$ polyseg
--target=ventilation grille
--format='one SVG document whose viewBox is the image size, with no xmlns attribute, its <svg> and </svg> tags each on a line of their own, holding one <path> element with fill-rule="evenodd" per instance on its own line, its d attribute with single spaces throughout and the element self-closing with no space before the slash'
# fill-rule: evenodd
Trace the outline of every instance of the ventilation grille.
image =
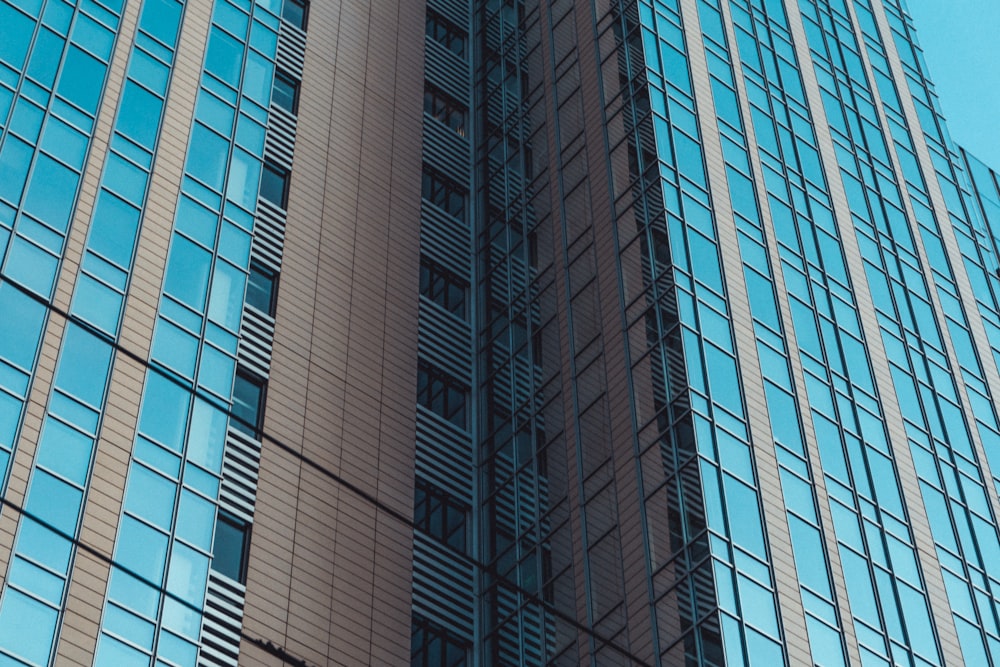
<svg viewBox="0 0 1000 667">
<path fill-rule="evenodd" d="M 231 427 L 227 434 L 227 438 L 222 473 L 223 477 L 220 494 L 220 507 L 248 523 L 252 523 L 256 497 L 256 493 L 260 460 L 261 444 L 249 436 Z"/>
<path fill-rule="evenodd" d="M 281 264 L 283 251 L 284 232 L 286 221 L 286 213 L 277 206 L 267 200 L 260 198 L 257 205 L 257 217 L 255 223 L 253 246 L 253 255 L 255 260 L 274 272 L 279 272 Z"/>
<path fill-rule="evenodd" d="M 269 111 L 267 132 L 265 138 L 265 155 L 267 159 L 287 169 L 291 169 L 296 133 L 296 118 L 286 110 L 273 104 Z"/>
<path fill-rule="evenodd" d="M 245 604 L 245 587 L 238 583 L 212 570 L 209 575 L 204 618 L 202 627 L 201 646 L 198 662 L 198 667 L 232 667 L 238 663 L 244 604 Z"/>
<path fill-rule="evenodd" d="M 280 25 L 276 61 L 280 68 L 297 79 L 301 79 L 303 70 L 306 36 L 305 32 L 283 21 Z"/>
</svg>

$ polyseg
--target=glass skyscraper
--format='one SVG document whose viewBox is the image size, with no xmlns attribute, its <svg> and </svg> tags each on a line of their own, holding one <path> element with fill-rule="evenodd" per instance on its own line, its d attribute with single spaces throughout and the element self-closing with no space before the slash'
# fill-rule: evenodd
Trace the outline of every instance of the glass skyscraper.
<svg viewBox="0 0 1000 667">
<path fill-rule="evenodd" d="M 903 0 L 315 0 L 0 0 L 0 665 L 202 666 L 253 665 L 505 665 L 1000 666 L 1000 176 L 949 137 Z"/>
</svg>

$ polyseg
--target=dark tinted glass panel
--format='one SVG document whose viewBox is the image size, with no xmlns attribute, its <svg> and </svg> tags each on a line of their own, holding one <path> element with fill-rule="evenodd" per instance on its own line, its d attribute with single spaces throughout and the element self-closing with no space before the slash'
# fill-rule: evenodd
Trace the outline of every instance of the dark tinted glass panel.
<svg viewBox="0 0 1000 667">
<path fill-rule="evenodd" d="M 459 638 L 455 636 L 445 628 L 415 612 L 411 628 L 411 667 L 462 667 L 467 664 L 468 646 Z"/>
<path fill-rule="evenodd" d="M 274 78 L 272 97 L 272 104 L 282 108 L 293 114 L 297 114 L 298 90 L 298 84 L 292 79 L 278 72 Z"/>
<path fill-rule="evenodd" d="M 424 407 L 432 411 L 456 426 L 463 428 L 467 427 L 466 407 L 468 392 L 468 388 L 447 374 L 425 362 L 421 361 L 418 365 L 418 403 Z"/>
<path fill-rule="evenodd" d="M 464 56 L 466 36 L 464 31 L 432 10 L 428 10 L 426 16 L 426 35 L 433 39 L 458 56 Z"/>
<path fill-rule="evenodd" d="M 274 312 L 275 277 L 272 273 L 253 264 L 250 268 L 247 288 L 246 303 L 262 312 L 273 316 Z"/>
<path fill-rule="evenodd" d="M 244 522 L 224 512 L 220 512 L 218 516 L 213 544 L 213 556 L 211 564 L 212 569 L 228 577 L 241 583 L 245 582 L 246 559 L 248 543 L 248 527 Z"/>
<path fill-rule="evenodd" d="M 466 315 L 466 303 L 468 284 L 456 275 L 424 257 L 421 261 L 420 286 L 421 293 L 453 314 L 464 319 Z"/>
<path fill-rule="evenodd" d="M 454 217 L 464 220 L 466 192 L 461 186 L 432 170 L 424 169 L 422 183 L 422 196 L 429 201 Z"/>
<path fill-rule="evenodd" d="M 235 380 L 233 394 L 232 425 L 239 430 L 255 438 L 259 434 L 263 393 L 263 382 L 242 374 L 238 374 Z"/>
<path fill-rule="evenodd" d="M 269 163 L 265 163 L 262 172 L 260 194 L 261 197 L 275 204 L 282 208 L 286 208 L 287 200 L 288 172 Z"/>
<path fill-rule="evenodd" d="M 289 23 L 303 30 L 306 28 L 306 4 L 300 0 L 284 0 L 282 11 L 282 18 Z"/>
<path fill-rule="evenodd" d="M 466 106 L 460 103 L 431 85 L 425 86 L 424 108 L 425 112 L 443 123 L 460 135 L 465 137 Z"/>
<path fill-rule="evenodd" d="M 466 532 L 467 506 L 446 492 L 423 480 L 418 478 L 415 488 L 414 523 L 416 528 L 441 541 L 458 551 L 465 552 L 467 548 Z"/>
</svg>

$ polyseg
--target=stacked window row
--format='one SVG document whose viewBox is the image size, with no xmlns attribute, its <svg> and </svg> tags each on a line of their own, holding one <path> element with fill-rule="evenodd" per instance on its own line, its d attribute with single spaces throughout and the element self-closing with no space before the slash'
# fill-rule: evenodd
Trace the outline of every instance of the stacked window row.
<svg viewBox="0 0 1000 667">
<path fill-rule="evenodd" d="M 769 235 L 762 222 L 746 138 L 720 6 L 717 0 L 701 0 L 699 7 L 711 84 L 725 162 L 729 195 L 734 215 L 758 354 L 764 379 L 764 393 L 778 461 L 786 515 L 809 637 L 810 648 L 815 660 L 822 659 L 833 665 L 848 663 L 842 637 L 842 622 L 829 569 L 829 559 L 825 551 L 825 538 L 818 515 L 813 473 L 802 432 L 802 424 L 773 276 L 768 256 Z"/>
<path fill-rule="evenodd" d="M 484 565 L 484 652 L 493 663 L 535 665 L 559 659 L 576 662 L 566 631 L 561 632 L 546 606 L 562 601 L 573 576 L 569 560 L 565 468 L 559 377 L 558 348 L 551 348 L 558 324 L 554 322 L 554 278 L 548 174 L 531 161 L 548 159 L 543 152 L 535 153 L 546 141 L 545 99 L 539 87 L 546 55 L 541 33 L 544 9 L 541 2 L 482 2 L 477 18 L 484 44 L 478 82 L 477 113 L 483 117 L 482 149 L 478 157 L 478 196 L 485 209 L 476 230 L 480 272 L 478 276 L 478 403 L 480 426 L 476 441 L 483 472 L 479 512 L 484 526 L 482 554 Z"/>
<path fill-rule="evenodd" d="M 75 7 L 58 0 L 13 3 L 0 1 L 0 312 L 20 315 L 24 319 L 9 317 L 3 326 L 15 329 L 0 338 L 0 488 L 5 489 L 9 464 L 21 423 L 23 409 L 48 314 L 44 303 L 51 299 L 74 209 L 81 175 L 85 163 L 120 20 L 122 2 L 82 2 Z M 112 267 L 113 279 L 121 279 Z"/>
<path fill-rule="evenodd" d="M 784 11 L 764 11 L 741 0 L 730 1 L 750 107 L 786 289 L 827 490 L 854 626 L 863 660 L 886 665 L 888 660 L 915 660 L 920 664 L 938 664 L 940 658 L 893 460 L 859 322 L 808 109 Z"/>
<path fill-rule="evenodd" d="M 440 67 L 456 67 L 468 72 L 468 30 L 447 4 L 427 3 L 425 33 L 427 40 L 443 47 L 445 55 L 428 48 L 424 89 L 425 135 L 433 136 L 439 126 L 458 136 L 464 160 L 450 152 L 436 158 L 424 157 L 421 194 L 424 208 L 431 207 L 435 214 L 422 218 L 419 287 L 422 312 L 426 307 L 440 313 L 426 319 L 422 314 L 419 335 L 447 341 L 440 354 L 451 361 L 469 356 L 467 334 L 471 315 L 468 269 L 460 268 L 447 254 L 426 249 L 440 246 L 430 239 L 458 233 L 447 240 L 464 253 L 468 252 L 470 211 L 467 150 L 468 105 L 460 99 L 470 91 L 439 84 L 435 75 Z M 462 364 L 446 365 L 422 356 L 418 361 L 416 396 L 418 407 L 454 428 L 434 431 L 450 435 L 440 443 L 441 436 L 423 432 L 425 419 L 418 419 L 417 472 L 415 479 L 414 525 L 416 530 L 445 549 L 464 572 L 473 547 L 472 515 L 465 490 L 473 480 L 462 479 L 454 490 L 447 472 L 433 472 L 434 481 L 424 477 L 419 470 L 436 460 L 452 457 L 451 450 L 456 447 L 466 457 L 472 420 L 469 377 Z M 415 573 L 414 606 L 411 640 L 411 664 L 417 667 L 458 667 L 469 663 L 472 636 L 471 622 L 455 624 L 446 610 L 454 597 L 462 598 L 460 604 L 471 604 L 471 591 L 435 591 L 425 595 L 427 575 Z M 447 582 L 452 589 L 462 589 L 463 575 L 457 572 Z M 437 228 L 439 215 L 443 215 L 449 232 Z M 445 570 L 455 567 L 450 560 L 438 565 Z M 420 538 L 415 542 L 414 550 L 425 549 Z M 439 56 L 450 60 L 445 65 L 436 61 Z M 430 556 L 415 556 L 415 562 Z"/>
<path fill-rule="evenodd" d="M 665 361 L 652 364 L 653 370 L 666 367 L 671 404 L 654 418 L 657 424 L 668 418 L 674 425 L 673 464 L 664 466 L 665 486 L 684 485 L 694 478 L 701 484 L 705 500 L 704 523 L 685 526 L 685 539 L 697 538 L 702 525 L 709 529 L 709 550 L 714 560 L 699 564 L 697 550 L 684 555 L 697 578 L 699 569 L 709 568 L 718 598 L 718 630 L 722 647 L 714 648 L 708 634 L 702 633 L 701 642 L 706 660 L 721 649 L 729 659 L 771 662 L 783 660 L 782 635 L 779 623 L 754 462 L 747 425 L 714 216 L 707 183 L 681 11 L 677 2 L 640 2 L 639 19 L 648 80 L 650 122 L 654 132 L 657 150 L 651 156 L 638 149 L 639 171 L 657 170 L 666 212 L 648 217 L 644 243 L 652 255 L 652 288 L 673 290 L 666 307 L 657 306 L 653 336 L 647 333 L 643 344 L 630 349 L 634 385 L 649 381 L 639 374 L 647 351 Z M 657 552 L 654 557 L 653 589 L 659 606 L 659 596 L 684 582 L 673 580 L 671 563 Z M 656 522 L 662 514 L 662 492 L 656 477 L 644 478 L 648 522 Z M 626 309 L 637 313 L 653 294 L 648 286 L 644 295 L 625 294 Z M 618 225 L 623 267 L 628 265 L 635 243 Z M 660 644 L 661 657 L 671 656 L 679 647 Z M 646 429 L 651 414 L 639 412 L 639 429 Z M 670 266 L 663 266 L 659 245 L 665 245 Z M 633 329 L 643 320 L 629 315 L 628 322 Z M 652 523 L 647 529 L 655 536 L 663 529 Z M 684 369 L 671 369 L 678 364 L 682 354 Z M 696 465 L 697 475 L 685 471 Z M 664 303 L 664 294 L 652 303 Z"/>
<path fill-rule="evenodd" d="M 878 127 L 860 137 L 854 128 L 863 128 L 878 117 L 844 8 L 808 12 L 818 37 L 836 31 L 840 49 L 831 57 L 821 42 L 812 41 L 814 60 L 826 97 L 827 115 L 850 119 L 845 128 L 842 123 L 831 128 L 837 145 L 844 148 L 838 155 L 849 204 L 893 376 L 893 382 L 909 434 L 915 464 L 929 510 L 932 534 L 939 548 L 953 553 L 953 558 L 942 561 L 966 565 L 957 575 L 950 573 L 944 578 L 951 599 L 963 599 L 975 593 L 972 582 L 991 572 L 1000 554 L 1000 544 L 974 450 L 944 352 L 945 344 L 938 329 L 916 253 L 915 241 L 906 223 L 887 148 Z M 987 662 L 988 638 L 978 632 L 996 627 L 993 605 L 982 611 L 970 607 L 975 631 L 964 618 L 955 618 L 966 659 Z M 939 296 L 945 297 L 955 290 L 938 236 L 924 226 L 921 236 L 931 258 Z M 952 294 L 946 313 L 953 333 L 960 326 L 965 338 L 951 341 L 972 355 L 973 367 L 963 373 L 982 376 L 957 299 Z M 927 194 L 915 184 L 909 186 L 913 199 Z M 971 567 L 980 571 L 975 575 L 966 570 Z M 985 624 L 976 611 L 984 612 Z M 992 413 L 990 401 L 984 405 Z"/>
<path fill-rule="evenodd" d="M 19 654 L 33 664 L 45 664 L 54 646 L 54 633 L 58 623 L 87 487 L 113 358 L 112 344 L 117 338 L 156 143 L 183 6 L 173 0 L 148 0 L 141 14 L 113 135 L 70 311 L 72 320 L 64 331 L 60 355 L 25 503 L 30 517 L 23 520 L 14 548 L 14 555 L 0 612 L 3 626 L 18 633 L 10 639 L 22 647 Z M 19 628 L 22 619 L 33 619 L 29 628 Z M 131 492 L 128 503 L 140 503 Z"/>
<path fill-rule="evenodd" d="M 209 566 L 241 579 L 246 527 L 217 507 L 228 427 L 255 431 L 262 405 L 262 381 L 237 371 L 236 358 L 258 196 L 284 201 L 288 174 L 263 162 L 265 132 L 274 81 L 274 67 L 281 3 L 219 0 L 215 3 L 161 297 L 128 478 L 128 489 L 137 489 L 134 502 L 126 491 L 95 664 L 148 664 L 152 655 L 158 664 L 193 665 L 197 659 Z"/>
<path fill-rule="evenodd" d="M 886 14 L 901 61 L 911 99 L 916 109 L 924 139 L 929 150 L 937 182 L 945 202 L 949 222 L 959 246 L 966 274 L 969 279 L 995 363 L 1000 365 L 1000 277 L 993 269 L 997 263 L 997 247 L 991 242 L 992 236 L 966 206 L 958 183 L 966 178 L 958 159 L 953 159 L 936 98 L 927 80 L 921 54 L 913 39 L 913 30 L 898 3 L 891 1 L 885 3 Z M 1000 489 L 1000 458 L 996 435 L 996 414 L 989 403 L 986 387 L 980 378 L 974 377 L 966 382 L 966 393 L 973 408 L 984 451 L 993 473 L 993 485 Z M 964 376 L 977 365 L 967 329 L 952 322 L 957 304 L 955 298 L 950 295 L 941 299 L 947 312 L 949 332 L 955 340 L 955 351 L 959 354 Z M 935 227 L 934 211 L 923 195 L 919 204 L 914 204 L 914 210 L 921 227 Z M 914 178 L 907 172 L 907 184 L 913 200 L 914 183 L 924 193 L 928 187 L 918 170 Z M 928 256 L 944 266 L 946 255 L 943 248 Z M 865 33 L 870 54 L 873 50 L 872 41 L 882 46 L 876 36 L 870 37 Z M 884 102 L 897 99 L 879 87 Z M 895 119 L 888 109 L 886 113 L 891 125 Z M 873 66 L 878 67 L 878 57 L 872 56 Z M 940 269 L 935 269 L 936 281 Z"/>
</svg>

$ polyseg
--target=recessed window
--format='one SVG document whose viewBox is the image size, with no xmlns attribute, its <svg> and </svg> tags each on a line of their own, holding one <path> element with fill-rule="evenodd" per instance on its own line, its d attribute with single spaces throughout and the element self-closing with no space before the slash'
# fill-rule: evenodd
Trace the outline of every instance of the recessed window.
<svg viewBox="0 0 1000 667">
<path fill-rule="evenodd" d="M 275 309 L 276 277 L 274 273 L 255 264 L 252 264 L 249 271 L 246 299 L 247 304 L 268 315 L 273 316 Z"/>
<path fill-rule="evenodd" d="M 224 511 L 218 512 L 212 550 L 211 568 L 221 574 L 241 583 L 246 583 L 246 570 L 250 533 L 248 524 L 240 519 Z"/>
<path fill-rule="evenodd" d="M 466 32 L 429 8 L 426 14 L 426 35 L 439 43 L 457 56 L 464 57 L 465 52 Z"/>
<path fill-rule="evenodd" d="M 459 428 L 467 428 L 467 411 L 468 387 L 441 370 L 421 360 L 418 365 L 418 378 L 417 397 L 418 403 Z"/>
<path fill-rule="evenodd" d="M 290 24 L 302 30 L 306 29 L 307 8 L 306 3 L 301 0 L 284 0 L 282 8 L 282 18 Z"/>
<path fill-rule="evenodd" d="M 421 258 L 420 273 L 420 293 L 427 297 L 453 314 L 464 319 L 467 315 L 466 303 L 469 284 L 450 271 L 429 259 Z"/>
<path fill-rule="evenodd" d="M 461 136 L 465 136 L 466 107 L 435 87 L 428 84 L 425 86 L 424 111 L 449 127 Z"/>
<path fill-rule="evenodd" d="M 447 544 L 454 549 L 464 553 L 467 549 L 466 524 L 469 508 L 450 494 L 418 477 L 415 486 L 414 524 L 417 529 Z"/>
<path fill-rule="evenodd" d="M 283 209 L 287 207 L 287 195 L 289 176 L 288 171 L 266 161 L 262 171 L 260 193 L 261 197 Z"/>
<path fill-rule="evenodd" d="M 429 201 L 449 214 L 464 221 L 466 190 L 450 179 L 432 170 L 425 168 L 422 181 L 422 196 Z"/>
<path fill-rule="evenodd" d="M 411 634 L 411 667 L 464 667 L 468 662 L 468 643 L 464 641 L 442 626 L 414 612 L 412 617 Z"/>
<path fill-rule="evenodd" d="M 264 382 L 256 377 L 238 371 L 234 383 L 231 425 L 238 430 L 254 438 L 259 437 L 263 410 Z"/>
<path fill-rule="evenodd" d="M 297 82 L 293 79 L 278 71 L 274 77 L 271 100 L 273 105 L 281 108 L 292 114 L 297 114 L 298 95 L 299 87 Z"/>
</svg>

